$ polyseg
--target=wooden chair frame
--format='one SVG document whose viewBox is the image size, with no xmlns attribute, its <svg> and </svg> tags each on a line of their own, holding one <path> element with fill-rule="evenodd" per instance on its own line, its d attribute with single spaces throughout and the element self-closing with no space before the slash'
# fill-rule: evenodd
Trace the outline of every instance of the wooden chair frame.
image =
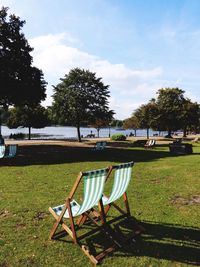
<svg viewBox="0 0 200 267">
<path fill-rule="evenodd" d="M 79 246 L 87 257 L 89 258 L 91 262 L 95 265 L 110 252 L 114 251 L 114 250 L 118 244 L 117 241 L 112 243 L 114 244 L 113 245 L 102 252 L 95 256 L 91 254 L 89 250 L 83 245 L 82 245 L 80 241 L 84 238 L 94 233 L 102 230 L 103 231 L 109 236 L 112 238 L 112 233 L 110 233 L 108 228 L 106 224 L 105 223 L 105 218 L 103 206 L 101 198 L 98 202 L 98 206 L 99 214 L 101 222 L 101 226 L 93 217 L 93 214 L 91 209 L 85 212 L 81 215 L 79 217 L 76 223 L 75 223 L 71 208 L 70 202 L 71 202 L 74 195 L 80 183 L 82 178 L 84 175 L 84 173 L 80 173 L 77 178 L 74 185 L 71 190 L 67 199 L 66 200 L 64 205 L 62 211 L 59 216 L 56 213 L 53 208 L 49 208 L 50 213 L 52 214 L 56 221 L 54 224 L 49 237 L 50 239 L 54 238 L 56 231 L 60 225 L 69 235 L 72 238 L 73 242 Z M 86 218 L 96 225 L 95 229 L 91 230 L 87 233 L 80 235 L 82 236 L 77 236 L 76 230 L 76 226 L 80 226 L 82 224 L 86 221 Z M 63 217 L 65 213 L 68 209 L 69 219 L 69 227 L 65 222 L 64 224 L 64 219 Z M 112 169 L 107 168 L 108 172 L 107 177 Z M 84 222 L 83 220 L 84 217 Z"/>
<path fill-rule="evenodd" d="M 112 223 L 124 218 L 126 218 L 125 217 L 133 222 L 137 229 L 137 231 L 133 233 L 133 235 L 140 234 L 146 230 L 142 227 L 142 226 L 138 224 L 137 219 L 132 216 L 131 215 L 128 198 L 126 191 L 124 191 L 124 192 L 119 199 L 120 199 L 122 196 L 125 208 L 125 209 L 120 208 L 115 202 L 115 201 L 108 204 L 109 205 L 104 206 L 102 200 L 101 203 L 101 216 L 103 219 L 101 218 L 101 222 L 105 225 L 111 225 Z M 107 219 L 107 215 L 111 207 L 114 207 L 120 214 L 120 215 L 115 217 L 115 218 L 108 221 Z M 120 165 L 115 165 L 117 166 L 111 166 L 110 169 L 109 175 L 108 175 L 106 180 L 108 180 L 110 175 L 112 171 L 116 170 Z M 99 217 L 100 219 L 100 213 L 99 213 L 95 210 L 93 210 L 93 216 L 95 217 Z M 87 219 L 88 218 L 84 215 L 83 214 L 81 221 L 81 223 L 85 223 L 85 222 Z M 134 163 L 132 162 L 126 164 L 134 165 Z M 121 242 L 122 241 L 118 239 L 118 243 L 120 244 Z M 108 200 L 108 198 L 104 193 L 104 195 Z M 132 236 L 129 237 L 132 238 Z"/>
</svg>

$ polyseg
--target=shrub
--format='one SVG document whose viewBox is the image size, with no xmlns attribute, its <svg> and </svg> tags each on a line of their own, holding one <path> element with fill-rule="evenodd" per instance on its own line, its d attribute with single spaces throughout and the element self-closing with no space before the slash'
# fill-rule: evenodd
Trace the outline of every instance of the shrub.
<svg viewBox="0 0 200 267">
<path fill-rule="evenodd" d="M 115 134 L 111 136 L 111 140 L 118 141 L 125 141 L 126 140 L 126 136 L 122 134 Z"/>
<path fill-rule="evenodd" d="M 14 140 L 19 139 L 24 139 L 25 138 L 25 134 L 21 133 L 16 133 L 18 134 L 10 134 L 9 138 L 12 139 L 16 139 Z"/>
</svg>

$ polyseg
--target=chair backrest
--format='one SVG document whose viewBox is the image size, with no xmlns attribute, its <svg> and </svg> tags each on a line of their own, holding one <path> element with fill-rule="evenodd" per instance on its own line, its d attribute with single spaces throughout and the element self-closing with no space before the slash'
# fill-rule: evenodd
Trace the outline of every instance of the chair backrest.
<svg viewBox="0 0 200 267">
<path fill-rule="evenodd" d="M 85 212 L 93 207 L 94 207 L 95 204 L 98 203 L 102 196 L 104 188 L 105 181 L 109 171 L 109 168 L 105 168 L 107 169 L 102 169 L 86 172 L 85 172 L 82 174 L 84 179 L 84 195 L 82 204 L 81 204 L 79 209 L 76 214 L 73 215 L 76 216 L 77 216 Z"/>
<path fill-rule="evenodd" d="M 102 141 L 101 144 L 101 148 L 102 150 L 105 149 L 107 143 L 105 142 L 107 141 Z"/>
<path fill-rule="evenodd" d="M 106 205 L 120 198 L 126 191 L 130 181 L 132 172 L 132 168 L 134 164 L 133 162 L 128 162 L 130 163 L 126 163 L 115 166 L 113 166 L 113 168 L 115 171 L 114 178 L 114 182 L 112 191 L 109 198 L 102 203 L 105 205 Z"/>
<path fill-rule="evenodd" d="M 156 142 L 154 139 L 153 139 L 150 146 L 154 146 Z"/>
<path fill-rule="evenodd" d="M 97 150 L 101 150 L 101 145 L 102 147 L 101 142 L 96 142 L 94 149 Z"/>
<path fill-rule="evenodd" d="M 5 154 L 5 145 L 0 145 L 0 158 L 3 158 Z"/>
<path fill-rule="evenodd" d="M 17 151 L 17 145 L 15 144 L 11 145 L 9 145 L 8 148 L 8 155 L 6 156 L 10 157 L 14 157 L 16 155 Z"/>
</svg>

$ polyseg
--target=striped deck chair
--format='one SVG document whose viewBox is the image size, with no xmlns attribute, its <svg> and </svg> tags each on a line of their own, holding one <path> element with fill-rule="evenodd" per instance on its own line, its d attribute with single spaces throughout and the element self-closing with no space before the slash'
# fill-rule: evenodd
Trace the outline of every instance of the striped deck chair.
<svg viewBox="0 0 200 267">
<path fill-rule="evenodd" d="M 12 158 L 16 156 L 17 150 L 17 145 L 15 144 L 11 144 L 13 145 L 8 145 L 7 149 L 7 153 L 5 154 L 5 158 Z"/>
<path fill-rule="evenodd" d="M 136 228 L 135 232 L 133 232 L 133 236 L 134 235 L 140 234 L 146 230 L 136 222 L 138 221 L 132 216 L 131 216 L 129 204 L 127 194 L 126 192 L 132 176 L 132 168 L 134 165 L 135 164 L 133 162 L 125 163 L 119 165 L 113 166 L 111 168 L 114 172 L 114 178 L 113 187 L 111 193 L 109 197 L 104 194 L 103 193 L 102 202 L 103 206 L 107 206 L 102 214 L 106 217 L 103 218 L 104 223 L 111 223 L 114 221 L 121 219 L 125 217 L 133 221 Z M 106 222 L 107 220 L 107 215 L 111 207 L 113 207 L 119 211 L 121 215 L 117 216 L 112 220 L 109 221 L 111 222 Z M 115 202 L 121 198 L 122 197 L 123 197 L 124 205 L 125 205 L 125 209 L 120 208 Z M 132 239 L 132 236 L 128 237 Z"/>
<path fill-rule="evenodd" d="M 96 143 L 93 149 L 95 151 L 101 151 L 105 149 L 106 148 L 106 144 L 108 144 L 104 141 L 100 141 L 96 142 Z"/>
<path fill-rule="evenodd" d="M 100 259 L 101 259 L 101 255 L 93 256 L 85 247 L 81 245 L 80 240 L 86 236 L 85 234 L 78 237 L 76 231 L 76 227 L 74 226 L 79 226 L 78 222 L 75 224 L 74 218 L 79 216 L 84 215 L 97 225 L 99 225 L 95 221 L 90 215 L 91 208 L 93 208 L 101 199 L 104 187 L 105 181 L 110 169 L 106 168 L 107 169 L 103 169 L 80 173 L 78 176 L 76 181 L 68 197 L 63 205 L 60 205 L 49 209 L 50 212 L 56 220 L 54 225 L 50 234 L 50 239 L 53 238 L 56 231 L 59 225 L 66 231 L 73 240 L 74 243 L 80 246 L 83 251 L 89 258 L 93 264 L 97 264 Z M 80 183 L 81 179 L 84 179 L 84 194 L 82 204 L 79 204 L 73 197 Z M 65 219 L 69 219 L 69 226 L 65 223 Z M 100 209 L 100 203 L 99 206 Z"/>
<path fill-rule="evenodd" d="M 132 168 L 134 164 L 133 162 L 128 162 L 130 163 L 126 163 L 114 166 L 111 166 L 110 173 L 114 170 L 114 178 L 113 187 L 111 193 L 109 197 L 104 194 L 103 193 L 102 201 L 102 205 L 104 206 L 102 214 L 103 218 L 101 218 L 101 221 L 105 224 L 110 224 L 115 221 L 119 220 L 125 217 L 129 218 L 132 222 L 134 219 L 134 223 L 137 229 L 137 233 L 135 231 L 134 235 L 136 234 L 141 234 L 139 233 L 144 232 L 144 228 L 138 224 L 136 219 L 132 216 L 131 215 L 126 191 L 127 189 L 132 176 Z M 109 221 L 107 221 L 107 215 L 111 207 L 113 207 L 119 211 L 120 215 Z M 121 198 L 122 196 L 125 206 L 125 210 L 119 207 L 115 202 Z M 93 216 L 95 217 L 99 217 L 100 215 L 95 209 L 93 212 Z M 83 218 L 82 216 L 82 224 L 87 219 L 85 215 Z M 110 179 L 108 174 L 107 178 Z"/>
<path fill-rule="evenodd" d="M 0 158 L 3 158 L 5 154 L 5 145 L 0 145 Z"/>
</svg>

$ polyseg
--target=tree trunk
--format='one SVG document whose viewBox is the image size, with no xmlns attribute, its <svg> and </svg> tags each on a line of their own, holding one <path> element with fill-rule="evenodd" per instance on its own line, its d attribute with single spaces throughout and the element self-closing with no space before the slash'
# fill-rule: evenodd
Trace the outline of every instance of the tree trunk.
<svg viewBox="0 0 200 267">
<path fill-rule="evenodd" d="M 77 132 L 78 138 L 78 142 L 81 142 L 80 127 L 79 122 L 77 125 Z"/>
<path fill-rule="evenodd" d="M 31 127 L 28 127 L 28 140 L 31 140 Z"/>
<path fill-rule="evenodd" d="M 187 135 L 187 129 L 185 127 L 183 130 L 183 137 L 186 137 Z"/>
<path fill-rule="evenodd" d="M 171 135 L 172 130 L 170 128 L 168 131 L 168 138 L 169 138 L 173 137 Z"/>
<path fill-rule="evenodd" d="M 137 131 L 138 130 L 134 129 L 134 134 L 136 138 L 137 135 Z"/>
<path fill-rule="evenodd" d="M 98 127 L 97 132 L 97 136 L 99 139 L 99 133 L 100 129 Z"/>
<path fill-rule="evenodd" d="M 149 139 L 149 128 L 147 128 L 147 139 Z"/>
</svg>

